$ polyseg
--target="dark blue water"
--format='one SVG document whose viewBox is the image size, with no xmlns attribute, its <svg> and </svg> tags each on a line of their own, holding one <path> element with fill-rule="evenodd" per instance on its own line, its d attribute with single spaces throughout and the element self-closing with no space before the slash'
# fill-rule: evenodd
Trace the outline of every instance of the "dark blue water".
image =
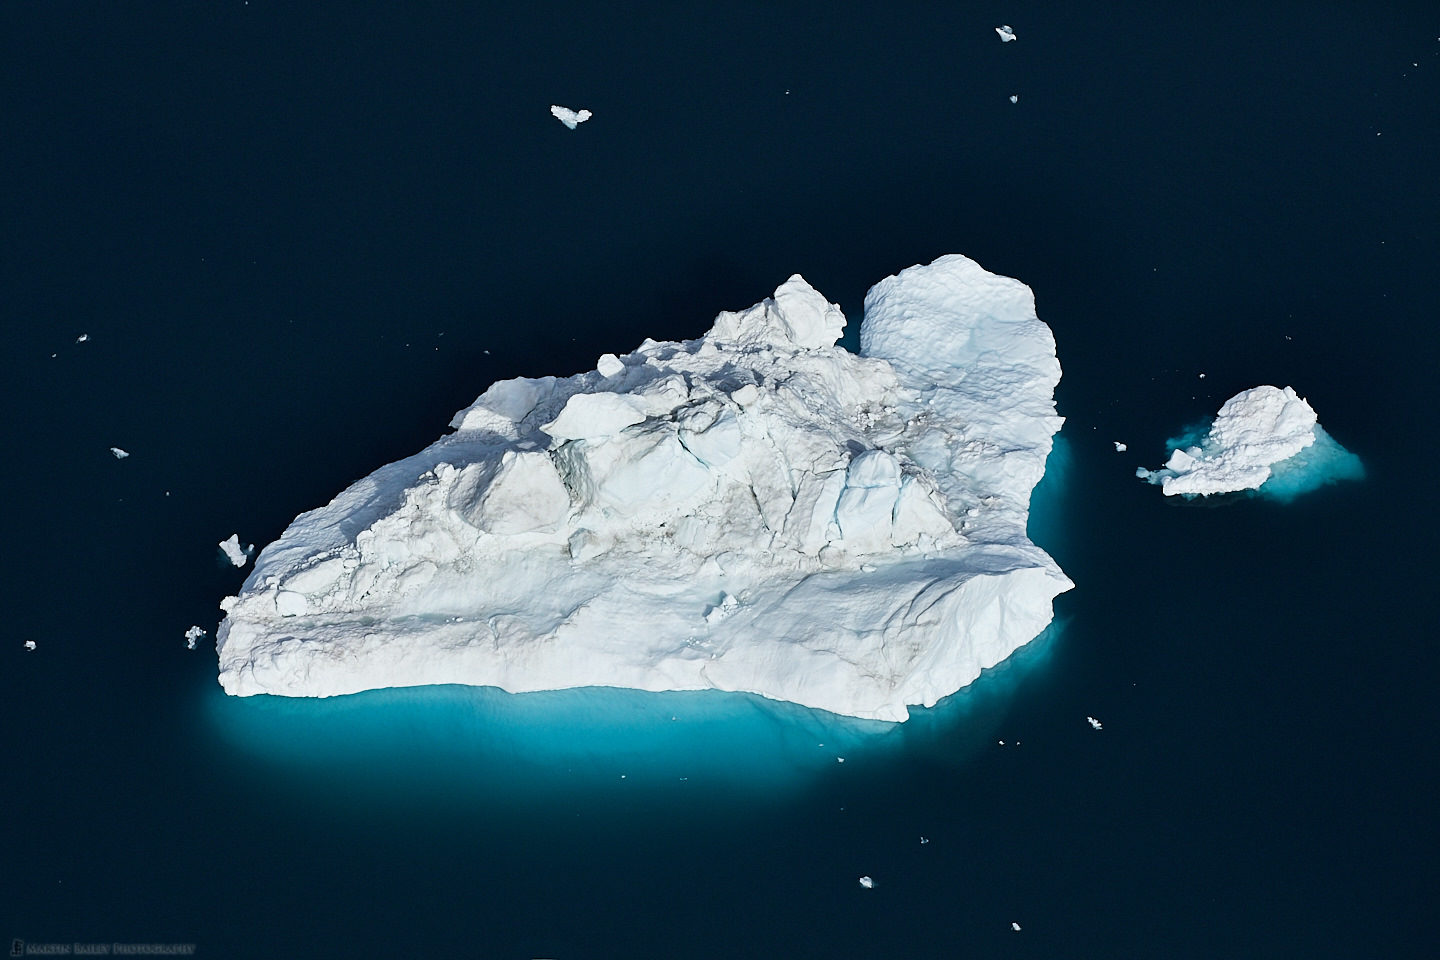
<svg viewBox="0 0 1440 960">
<path fill-rule="evenodd" d="M 0 868 L 0 936 L 34 943 L 191 942 L 200 956 L 720 957 L 1271 957 L 1430 956 L 1435 932 L 1433 502 L 1440 128 L 1440 18 L 1433 3 L 1185 5 L 795 4 L 536 5 L 501 13 L 476 4 L 0 5 L 0 380 L 6 459 L 0 529 L 0 708 L 7 763 Z M 857 320 L 865 289 L 888 272 L 956 251 L 1030 284 L 1060 346 L 1064 431 L 1031 527 L 1076 581 L 1050 632 L 941 707 L 881 730 L 749 698 L 595 692 L 517 697 L 445 687 L 312 702 L 226 699 L 208 650 L 185 651 L 184 628 L 213 625 L 243 575 L 219 563 L 214 544 L 233 532 L 260 543 L 376 466 L 420 449 L 494 378 L 588 370 L 599 353 L 700 334 L 717 311 L 747 306 L 799 271 Z M 1292 499 L 1173 503 L 1132 476 L 1165 460 L 1163 441 L 1260 382 L 1295 386 L 1366 474 Z M 593 109 L 595 119 L 571 133 L 547 115 L 551 102 Z"/>
</svg>

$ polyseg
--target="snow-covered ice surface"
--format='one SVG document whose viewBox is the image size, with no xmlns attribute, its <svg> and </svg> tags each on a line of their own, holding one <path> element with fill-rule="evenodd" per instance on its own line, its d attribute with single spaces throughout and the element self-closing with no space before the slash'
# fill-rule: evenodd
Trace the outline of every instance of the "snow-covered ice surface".
<svg viewBox="0 0 1440 960">
<path fill-rule="evenodd" d="M 1031 290 L 958 255 L 881 280 L 866 297 L 859 356 L 836 346 L 846 318 L 797 274 L 749 310 L 721 313 L 705 337 L 680 343 L 647 341 L 623 358 L 607 354 L 589 374 L 499 381 L 452 419 L 453 433 L 352 485 L 327 506 L 302 514 L 260 557 L 216 634 L 221 683 L 228 693 L 327 696 L 383 687 L 452 683 L 495 686 L 513 692 L 603 686 L 659 690 L 741 690 L 860 718 L 903 721 L 909 705 L 934 705 L 1038 635 L 1052 619 L 1052 598 L 1073 584 L 1025 534 L 1029 502 L 1060 424 L 1052 397 L 1061 372 L 1050 330 L 1036 318 Z"/>
<path fill-rule="evenodd" d="M 1319 426 L 1314 409 L 1290 387 L 1260 386 L 1243 391 L 1226 401 L 1203 437 L 1181 438 L 1163 468 L 1152 470 L 1137 468 L 1136 475 L 1150 483 L 1160 485 L 1165 495 L 1201 496 L 1262 489 L 1284 499 L 1338 479 L 1356 479 L 1364 474 L 1358 458 L 1344 450 Z"/>
<path fill-rule="evenodd" d="M 589 109 L 583 109 L 576 111 L 566 107 L 552 104 L 550 111 L 554 117 L 561 121 L 565 126 L 571 130 L 577 129 L 578 125 L 590 119 L 593 115 Z"/>
</svg>

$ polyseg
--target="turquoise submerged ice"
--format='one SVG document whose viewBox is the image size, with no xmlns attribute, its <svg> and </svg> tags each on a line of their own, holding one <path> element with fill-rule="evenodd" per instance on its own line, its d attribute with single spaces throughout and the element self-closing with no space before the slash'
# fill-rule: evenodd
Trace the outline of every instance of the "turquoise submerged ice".
<svg viewBox="0 0 1440 960">
<path fill-rule="evenodd" d="M 600 686 L 661 690 L 743 691 L 856 717 L 903 721 L 909 705 L 934 705 L 1035 637 L 1052 619 L 1052 598 L 1073 584 L 1025 534 L 1029 501 L 1061 423 L 1052 401 L 1060 370 L 1051 331 L 1037 317 L 1029 288 L 950 255 L 880 281 L 867 295 L 859 356 L 837 346 L 846 318 L 798 275 L 747 311 L 721 313 L 706 336 L 686 342 L 646 342 L 626 356 L 605 355 L 589 374 L 498 382 L 452 420 L 453 433 L 352 485 L 327 506 L 302 514 L 261 556 L 217 632 L 220 680 L 227 693 L 322 697 L 384 687 L 460 683 L 518 692 Z"/>
<path fill-rule="evenodd" d="M 1364 477 L 1360 459 L 1343 448 L 1319 426 L 1314 409 L 1290 387 L 1259 386 L 1239 393 L 1224 404 L 1206 433 L 1171 441 L 1175 449 L 1164 467 L 1156 470 L 1137 469 L 1137 477 L 1161 486 L 1164 495 L 1200 496 L 1254 490 L 1279 499 L 1288 499 L 1333 481 Z"/>
</svg>

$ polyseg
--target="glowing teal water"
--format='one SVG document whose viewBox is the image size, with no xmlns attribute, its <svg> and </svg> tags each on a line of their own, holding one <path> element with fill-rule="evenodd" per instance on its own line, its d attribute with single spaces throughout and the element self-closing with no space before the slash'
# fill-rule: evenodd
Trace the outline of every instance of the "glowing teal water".
<svg viewBox="0 0 1440 960">
<path fill-rule="evenodd" d="M 1271 476 L 1259 489 L 1259 495 L 1287 503 L 1298 496 L 1336 482 L 1364 480 L 1365 470 L 1359 457 L 1345 449 L 1317 424 L 1315 430 L 1315 442 L 1292 457 L 1273 466 Z"/>
<path fill-rule="evenodd" d="M 823 770 L 883 751 L 904 751 L 929 742 L 944 742 L 947 751 L 967 753 L 989 744 L 1021 681 L 1046 663 L 1060 627 L 1054 626 L 1019 652 L 931 710 L 917 708 L 904 725 L 844 717 L 751 695 L 710 691 L 657 693 L 602 687 L 520 694 L 456 685 L 377 690 L 326 699 L 272 697 L 232 698 L 211 687 L 203 695 L 205 714 L 217 735 L 265 763 L 285 768 L 288 777 L 348 785 L 377 797 L 410 798 L 429 805 L 439 793 L 490 806 L 509 807 L 624 780 L 632 795 L 686 790 L 685 784 L 724 784 L 728 792 L 774 795 L 808 787 Z M 1031 531 L 1043 541 L 1059 533 L 1065 477 L 1072 459 L 1069 444 L 1058 437 L 1032 502 Z"/>
</svg>

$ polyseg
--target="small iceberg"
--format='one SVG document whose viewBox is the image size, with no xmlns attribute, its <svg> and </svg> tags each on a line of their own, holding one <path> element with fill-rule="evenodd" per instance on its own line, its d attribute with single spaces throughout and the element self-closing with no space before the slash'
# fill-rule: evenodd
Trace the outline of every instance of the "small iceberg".
<svg viewBox="0 0 1440 960">
<path fill-rule="evenodd" d="M 873 889 L 875 882 L 870 876 L 861 876 L 858 881 L 861 886 L 866 889 Z"/>
<path fill-rule="evenodd" d="M 1098 731 L 1103 729 L 1103 724 L 1098 720 L 1092 716 L 1086 716 L 1087 721 L 1093 729 Z"/>
<path fill-rule="evenodd" d="M 1120 453 L 1126 452 L 1128 448 L 1127 444 L 1119 441 L 1113 441 L 1115 452 Z"/>
<path fill-rule="evenodd" d="M 578 125 L 590 119 L 593 115 L 589 109 L 583 109 L 576 111 L 566 107 L 553 104 L 550 108 L 552 115 L 562 122 L 568 129 L 573 130 L 577 129 Z"/>
<path fill-rule="evenodd" d="M 201 639 L 206 636 L 207 632 L 197 625 L 193 625 L 186 630 L 185 634 L 186 648 L 190 650 L 196 649 L 197 642 Z"/>
<path fill-rule="evenodd" d="M 219 543 L 219 547 L 229 561 L 236 567 L 244 567 L 255 548 L 253 544 L 243 547 L 239 543 L 238 534 L 233 534 L 227 539 Z"/>
<path fill-rule="evenodd" d="M 118 460 L 124 459 L 130 456 L 129 452 L 121 448 L 113 446 L 109 448 L 113 456 Z"/>
<path fill-rule="evenodd" d="M 32 640 L 24 640 L 24 646 L 27 651 L 32 651 L 36 650 L 37 646 L 36 641 Z"/>
<path fill-rule="evenodd" d="M 1365 472 L 1358 458 L 1339 445 L 1319 426 L 1314 409 L 1290 387 L 1281 388 L 1266 385 L 1245 390 L 1226 401 L 1203 436 L 1197 431 L 1170 442 L 1173 451 L 1165 466 L 1156 470 L 1136 469 L 1137 477 L 1162 488 L 1164 495 L 1190 497 L 1256 490 L 1285 500 L 1333 481 L 1362 478 Z"/>
<path fill-rule="evenodd" d="M 1012 27 L 1008 25 L 1003 25 L 995 28 L 996 33 L 998 34 L 1003 43 L 1013 42 L 1017 39 L 1016 35 Z"/>
</svg>

